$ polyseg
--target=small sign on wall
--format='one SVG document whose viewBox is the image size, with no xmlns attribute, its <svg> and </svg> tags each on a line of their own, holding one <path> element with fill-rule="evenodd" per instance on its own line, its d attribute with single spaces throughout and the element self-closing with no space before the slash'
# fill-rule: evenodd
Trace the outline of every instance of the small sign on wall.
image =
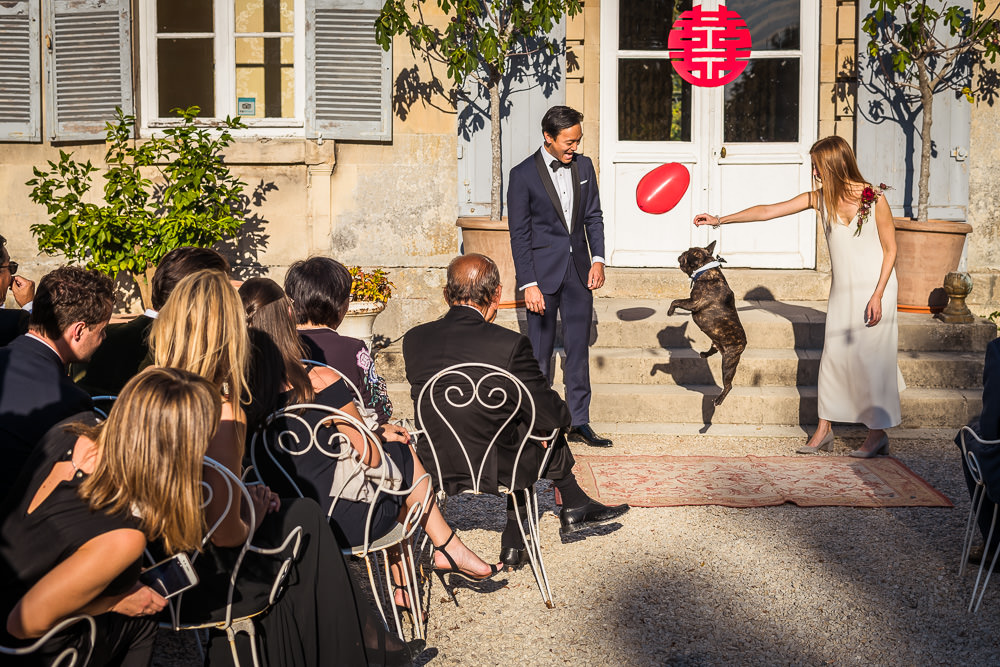
<svg viewBox="0 0 1000 667">
<path fill-rule="evenodd" d="M 255 105 L 255 98 L 251 97 L 239 97 L 238 99 L 237 112 L 239 116 L 256 116 Z"/>
</svg>

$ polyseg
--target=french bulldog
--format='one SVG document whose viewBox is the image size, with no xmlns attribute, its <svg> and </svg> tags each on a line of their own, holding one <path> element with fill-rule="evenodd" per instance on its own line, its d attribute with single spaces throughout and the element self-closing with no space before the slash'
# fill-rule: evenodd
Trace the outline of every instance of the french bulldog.
<svg viewBox="0 0 1000 667">
<path fill-rule="evenodd" d="M 722 371 L 723 387 L 721 393 L 713 400 L 716 407 L 722 403 L 732 388 L 732 383 L 742 354 L 746 347 L 747 339 L 735 305 L 735 297 L 719 266 L 724 260 L 713 256 L 715 245 L 715 240 L 706 247 L 692 247 L 678 257 L 679 266 L 692 280 L 690 298 L 672 300 L 667 315 L 673 315 L 677 308 L 690 311 L 694 322 L 713 341 L 710 349 L 700 354 L 703 359 L 719 351 L 722 356 Z"/>
</svg>

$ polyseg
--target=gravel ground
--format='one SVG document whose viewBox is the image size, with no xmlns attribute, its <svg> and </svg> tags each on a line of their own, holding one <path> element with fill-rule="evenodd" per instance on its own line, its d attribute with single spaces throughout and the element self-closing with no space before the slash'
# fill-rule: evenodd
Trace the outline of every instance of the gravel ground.
<svg viewBox="0 0 1000 667">
<path fill-rule="evenodd" d="M 958 577 L 961 537 L 969 506 L 956 448 L 944 431 L 932 437 L 892 438 L 893 454 L 952 500 L 956 507 L 871 509 L 840 507 L 800 508 L 793 505 L 747 509 L 710 506 L 632 509 L 620 522 L 586 533 L 585 539 L 562 543 L 550 491 L 543 491 L 541 529 L 546 565 L 554 592 L 555 608 L 548 611 L 541 601 L 529 567 L 499 576 L 495 582 L 457 586 L 458 608 L 450 601 L 436 578 L 429 582 L 428 648 L 417 661 L 421 665 L 821 665 L 927 665 L 1000 664 L 1000 635 L 996 613 L 1000 606 L 1000 583 L 989 588 L 978 616 L 966 612 L 976 568 Z M 801 441 L 782 437 L 748 439 L 707 435 L 616 442 L 613 454 L 785 455 Z M 460 497 L 449 502 L 448 517 L 465 541 L 484 556 L 498 554 L 503 502 L 491 497 Z M 161 632 L 155 665 L 172 667 L 197 663 L 189 639 Z M 835 454 L 842 455 L 860 443 L 860 431 L 838 432 Z"/>
</svg>

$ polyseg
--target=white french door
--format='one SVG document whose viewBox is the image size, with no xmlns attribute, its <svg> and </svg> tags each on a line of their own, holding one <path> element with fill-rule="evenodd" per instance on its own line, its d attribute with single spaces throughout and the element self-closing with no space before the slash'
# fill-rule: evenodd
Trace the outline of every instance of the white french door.
<svg viewBox="0 0 1000 667">
<path fill-rule="evenodd" d="M 694 228 L 692 218 L 701 211 L 722 215 L 754 204 L 782 201 L 810 188 L 809 148 L 815 139 L 818 89 L 818 3 L 810 0 L 694 0 L 708 11 L 724 4 L 744 17 L 751 34 L 752 48 L 748 66 L 734 81 L 719 87 L 692 86 L 674 72 L 667 50 L 667 35 L 678 14 L 692 8 L 692 0 L 603 0 L 602 7 L 600 184 L 610 265 L 619 266 L 676 267 L 678 255 L 689 247 L 718 240 L 717 249 L 730 266 L 762 268 L 811 268 L 815 266 L 816 234 L 815 216 L 809 212 L 766 223 Z M 654 167 L 667 162 L 679 162 L 689 169 L 692 182 L 679 204 L 666 214 L 654 215 L 640 211 L 634 195 L 639 180 Z"/>
</svg>

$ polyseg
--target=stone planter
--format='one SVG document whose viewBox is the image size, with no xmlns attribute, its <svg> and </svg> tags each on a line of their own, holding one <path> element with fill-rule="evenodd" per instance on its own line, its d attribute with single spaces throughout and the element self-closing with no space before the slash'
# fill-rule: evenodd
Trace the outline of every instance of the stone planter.
<svg viewBox="0 0 1000 667">
<path fill-rule="evenodd" d="M 499 221 L 492 221 L 487 217 L 460 217 L 455 225 L 462 229 L 463 253 L 478 253 L 491 258 L 497 265 L 501 278 L 502 290 L 500 308 L 510 308 L 523 306 L 523 292 L 517 290 L 514 265 L 510 244 L 510 239 L 506 216 Z"/>
<path fill-rule="evenodd" d="M 373 327 L 375 319 L 386 307 L 386 303 L 369 301 L 352 301 L 349 305 L 349 309 L 343 321 L 337 328 L 337 332 L 341 335 L 359 339 L 365 342 L 366 346 L 371 350 L 373 335 Z"/>
<path fill-rule="evenodd" d="M 895 269 L 898 283 L 898 310 L 904 312 L 937 313 L 943 310 L 949 301 L 943 285 L 946 274 L 956 270 L 961 257 L 966 235 L 972 231 L 972 226 L 959 222 L 933 220 L 923 223 L 907 218 L 895 218 L 897 253 Z"/>
</svg>

